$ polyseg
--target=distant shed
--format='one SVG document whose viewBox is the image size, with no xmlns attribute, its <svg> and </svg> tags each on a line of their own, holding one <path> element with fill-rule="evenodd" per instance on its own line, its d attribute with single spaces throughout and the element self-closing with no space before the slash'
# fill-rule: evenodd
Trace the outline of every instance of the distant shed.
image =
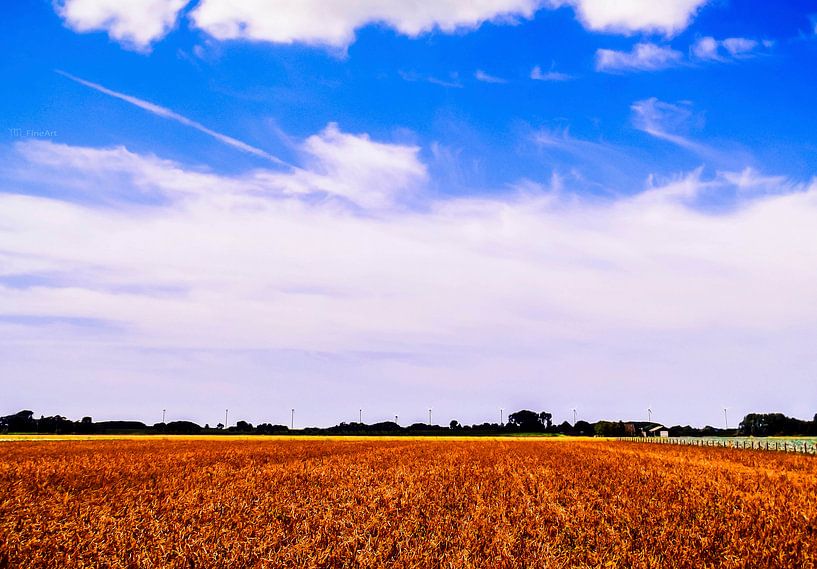
<svg viewBox="0 0 817 569">
<path fill-rule="evenodd" d="M 657 425 L 646 430 L 646 436 L 651 437 L 655 437 L 668 438 L 670 434 L 666 426 L 661 425 Z"/>
</svg>

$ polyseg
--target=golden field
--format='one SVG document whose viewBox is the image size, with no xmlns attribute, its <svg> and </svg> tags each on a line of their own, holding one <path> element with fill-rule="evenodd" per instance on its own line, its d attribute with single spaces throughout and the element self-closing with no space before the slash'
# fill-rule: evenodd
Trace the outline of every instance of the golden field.
<svg viewBox="0 0 817 569">
<path fill-rule="evenodd" d="M 581 567 L 814 567 L 817 563 L 817 461 L 814 457 L 728 449 L 680 447 L 594 440 L 515 439 L 235 438 L 141 438 L 97 440 L 21 441 L 0 443 L 0 567 Z"/>
</svg>

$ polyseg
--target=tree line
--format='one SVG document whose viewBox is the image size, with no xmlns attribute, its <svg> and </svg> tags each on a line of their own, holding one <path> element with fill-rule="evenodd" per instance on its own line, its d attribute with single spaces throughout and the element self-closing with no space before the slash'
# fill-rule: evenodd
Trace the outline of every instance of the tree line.
<svg viewBox="0 0 817 569">
<path fill-rule="evenodd" d="M 592 423 L 580 420 L 572 424 L 566 421 L 557 425 L 552 423 L 552 413 L 523 410 L 509 414 L 507 422 L 501 424 L 486 422 L 481 424 L 463 425 L 454 419 L 446 426 L 418 423 L 406 426 L 390 421 L 368 424 L 360 422 L 344 422 L 328 428 L 309 427 L 300 429 L 291 429 L 285 425 L 264 423 L 256 425 L 240 420 L 228 427 L 220 423 L 213 427 L 208 424 L 203 426 L 190 421 L 174 421 L 150 425 L 137 421 L 94 421 L 90 416 L 74 421 L 59 415 L 36 418 L 31 410 L 24 410 L 12 415 L 0 417 L 0 433 L 78 434 L 248 434 L 270 435 L 291 433 L 322 435 L 492 435 L 515 434 L 544 434 L 574 436 L 638 436 L 661 424 L 642 421 L 598 421 Z M 707 426 L 702 428 L 678 425 L 666 428 L 670 436 L 796 436 L 817 435 L 817 415 L 810 421 L 788 417 L 781 413 L 750 413 L 744 417 L 736 429 L 724 429 Z"/>
</svg>

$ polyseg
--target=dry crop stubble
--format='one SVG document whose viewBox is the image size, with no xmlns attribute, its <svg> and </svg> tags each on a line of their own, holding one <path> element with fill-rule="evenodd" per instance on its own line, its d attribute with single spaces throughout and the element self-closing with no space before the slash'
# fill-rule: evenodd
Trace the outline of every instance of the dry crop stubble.
<svg viewBox="0 0 817 569">
<path fill-rule="evenodd" d="M 817 553 L 817 461 L 812 457 L 726 449 L 678 447 L 605 441 L 381 439 L 278 439 L 261 437 L 243 440 L 123 440 L 1 443 L 0 447 L 0 558 L 11 567 L 379 567 L 385 565 L 400 567 L 813 567 Z"/>
</svg>

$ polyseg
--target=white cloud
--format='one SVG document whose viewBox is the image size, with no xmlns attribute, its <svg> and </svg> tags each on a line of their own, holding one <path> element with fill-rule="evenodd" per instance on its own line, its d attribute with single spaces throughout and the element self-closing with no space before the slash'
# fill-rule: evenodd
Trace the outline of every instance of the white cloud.
<svg viewBox="0 0 817 569">
<path fill-rule="evenodd" d="M 738 37 L 734 37 L 725 39 L 721 42 L 724 48 L 733 56 L 738 56 L 746 54 L 753 51 L 759 44 L 756 40 Z"/>
<path fill-rule="evenodd" d="M 707 4 L 708 0 L 553 0 L 552 4 L 574 6 L 580 19 L 588 29 L 600 31 L 631 33 L 649 31 L 672 35 L 685 29 L 701 7 Z"/>
<path fill-rule="evenodd" d="M 718 52 L 720 43 L 712 37 L 702 37 L 695 42 L 691 47 L 691 51 L 694 57 L 705 60 L 718 60 L 722 58 Z"/>
<path fill-rule="evenodd" d="M 189 0 L 129 0 L 125 2 L 118 0 L 57 0 L 55 5 L 58 13 L 70 28 L 78 32 L 106 31 L 111 39 L 138 50 L 147 50 L 154 41 L 164 36 L 174 25 L 180 10 L 187 4 Z"/>
<path fill-rule="evenodd" d="M 150 155 L 136 155 L 123 146 L 108 148 L 78 147 L 44 141 L 32 141 L 16 146 L 17 151 L 28 163 L 37 165 L 36 174 L 51 180 L 56 174 L 62 188 L 69 187 L 79 192 L 83 197 L 105 201 L 120 201 L 127 198 L 134 199 L 138 196 L 159 197 L 176 194 L 176 199 L 184 194 L 217 191 L 231 192 L 235 180 L 228 180 L 204 171 L 185 169 L 173 162 Z"/>
<path fill-rule="evenodd" d="M 336 124 L 331 123 L 322 132 L 306 139 L 299 147 L 305 166 L 285 173 L 260 169 L 238 176 L 227 177 L 203 170 L 185 169 L 173 162 L 150 155 L 138 155 L 121 146 L 102 149 L 70 146 L 41 141 L 18 145 L 18 151 L 26 160 L 42 169 L 48 169 L 46 177 L 61 176 L 61 183 L 84 189 L 86 195 L 102 201 L 121 199 L 130 191 L 140 195 L 175 199 L 196 194 L 215 193 L 225 197 L 250 194 L 275 198 L 290 196 L 330 196 L 341 198 L 362 208 L 377 209 L 392 206 L 423 186 L 427 176 L 425 165 L 418 159 L 419 147 L 373 142 L 366 134 L 356 135 L 341 132 Z"/>
<path fill-rule="evenodd" d="M 477 80 L 483 82 L 497 84 L 504 84 L 508 82 L 508 81 L 502 78 L 495 76 L 489 74 L 481 70 L 477 70 L 474 75 Z"/>
<path fill-rule="evenodd" d="M 325 192 L 357 196 L 381 205 L 385 197 L 410 190 L 426 176 L 414 148 L 385 145 L 329 127 L 301 145 L 314 161 L 293 175 L 261 170 L 227 177 L 119 148 L 104 150 L 30 141 L 18 145 L 29 171 L 43 176 L 55 197 L 0 193 L 0 329 L 4 337 L 0 370 L 19 379 L 13 396 L 30 394 L 29 383 L 46 394 L 70 377 L 71 389 L 130 396 L 146 408 L 155 405 L 153 385 L 181 386 L 171 401 L 182 406 L 192 391 L 199 407 L 209 398 L 242 398 L 262 416 L 271 403 L 252 399 L 270 392 L 281 407 L 296 397 L 313 407 L 336 408 L 365 392 L 381 406 L 424 404 L 418 398 L 450 398 L 451 407 L 462 405 L 464 391 L 530 402 L 531 393 L 547 392 L 544 409 L 566 404 L 567 398 L 597 401 L 599 413 L 628 413 L 621 392 L 646 394 L 678 407 L 676 417 L 687 419 L 700 388 L 762 402 L 770 395 L 767 373 L 775 373 L 774 390 L 800 391 L 813 381 L 814 366 L 802 364 L 817 338 L 817 237 L 817 185 L 798 185 L 748 171 L 705 179 L 700 172 L 616 200 L 594 201 L 535 193 L 466 199 L 425 199 L 424 208 L 387 207 L 362 212 L 342 201 L 313 199 Z M 687 205 L 690 196 L 760 185 L 778 189 L 740 198 L 727 213 L 704 212 Z M 117 202 L 101 206 L 55 193 L 66 180 L 85 184 L 87 193 L 122 187 Z M 167 198 L 150 206 L 132 202 L 126 188 L 134 186 Z M 107 328 L 71 322 L 107 322 Z"/>
<path fill-rule="evenodd" d="M 396 0 L 279 0 L 275 2 L 256 0 L 201 0 L 189 14 L 190 24 L 219 39 L 244 39 L 286 44 L 299 43 L 322 45 L 343 49 L 354 41 L 356 30 L 370 24 L 384 24 L 411 38 L 436 29 L 448 33 L 476 28 L 488 21 L 512 22 L 531 17 L 539 9 L 570 5 L 587 29 L 610 32 L 659 32 L 669 36 L 685 28 L 706 0 L 619 0 L 612 2 L 605 0 L 418 0 L 411 2 Z M 114 0 L 63 0 L 57 7 L 58 12 L 71 28 L 79 32 L 102 30 L 128 47 L 145 50 L 155 41 L 165 35 L 174 24 L 179 13 L 189 0 L 137 0 L 125 3 Z"/>
<path fill-rule="evenodd" d="M 346 198 L 362 207 L 371 208 L 383 208 L 393 205 L 398 198 L 422 186 L 427 176 L 425 165 L 418 159 L 419 147 L 380 143 L 372 141 L 366 134 L 356 135 L 342 133 L 335 124 L 330 124 L 321 134 L 311 136 L 304 142 L 303 151 L 307 158 L 307 169 L 302 169 L 290 176 L 284 175 L 279 178 L 286 181 L 287 185 L 302 186 Z"/>
<path fill-rule="evenodd" d="M 640 71 L 648 71 L 664 69 L 678 65 L 683 61 L 683 54 L 673 49 L 669 46 L 662 46 L 650 43 L 637 43 L 630 52 L 600 49 L 596 53 L 596 69 L 600 71 L 611 72 Z"/>
<path fill-rule="evenodd" d="M 735 37 L 718 40 L 712 37 L 709 36 L 700 38 L 691 46 L 690 51 L 691 55 L 695 58 L 706 61 L 727 61 L 751 56 L 757 53 L 758 49 L 762 46 L 767 49 L 773 47 L 773 42 L 766 41 L 762 42 L 749 38 Z"/>
<path fill-rule="evenodd" d="M 552 81 L 556 82 L 563 81 L 567 81 L 574 78 L 570 75 L 552 70 L 545 72 L 544 73 L 540 66 L 536 66 L 531 70 L 530 77 L 532 80 L 543 81 Z"/>
<path fill-rule="evenodd" d="M 610 32 L 659 32 L 669 36 L 684 29 L 707 0 L 665 0 L 659 3 L 648 0 L 516 0 L 422 0 L 411 2 L 392 0 L 280 0 L 274 3 L 255 0 L 200 0 L 189 15 L 190 24 L 220 40 L 243 39 L 287 44 L 298 43 L 321 45 L 344 49 L 355 40 L 355 30 L 370 24 L 384 24 L 411 38 L 436 29 L 448 33 L 476 28 L 488 21 L 512 22 L 531 17 L 539 9 L 570 5 L 587 29 Z M 190 0 L 136 0 L 124 3 L 116 0 L 58 0 L 57 11 L 68 26 L 78 32 L 106 31 L 111 38 L 130 48 L 145 51 L 172 28 L 181 11 Z"/>
<path fill-rule="evenodd" d="M 353 42 L 356 29 L 371 23 L 383 23 L 412 38 L 436 28 L 445 32 L 475 28 L 485 22 L 499 18 L 530 17 L 539 4 L 539 0 L 485 0 L 473 1 L 451 0 L 421 0 L 413 2 L 373 0 L 353 0 L 342 2 L 328 2 L 324 0 L 283 0 L 273 3 L 260 2 L 256 0 L 203 0 L 190 15 L 195 25 L 218 39 L 247 39 L 283 43 L 302 43 L 326 45 L 343 48 Z"/>
</svg>

